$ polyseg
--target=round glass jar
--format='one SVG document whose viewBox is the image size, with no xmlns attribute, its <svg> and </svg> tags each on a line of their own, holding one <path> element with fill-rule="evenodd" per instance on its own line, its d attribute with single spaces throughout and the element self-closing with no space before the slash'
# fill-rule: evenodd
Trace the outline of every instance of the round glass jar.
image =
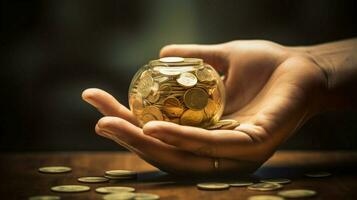
<svg viewBox="0 0 357 200">
<path fill-rule="evenodd" d="M 212 126 L 218 122 L 224 110 L 225 94 L 223 83 L 219 75 L 214 68 L 207 64 L 201 59 L 193 58 L 169 57 L 165 57 L 157 60 L 153 60 L 139 69 L 132 79 L 129 90 L 129 105 L 131 110 L 138 120 L 141 126 L 150 121 L 156 120 L 172 122 L 177 124 L 200 127 L 204 128 Z"/>
</svg>

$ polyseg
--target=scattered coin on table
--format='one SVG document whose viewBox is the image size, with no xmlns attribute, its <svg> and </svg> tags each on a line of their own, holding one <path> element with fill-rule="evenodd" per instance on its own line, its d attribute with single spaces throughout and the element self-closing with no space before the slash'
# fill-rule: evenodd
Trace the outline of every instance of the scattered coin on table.
<svg viewBox="0 0 357 200">
<path fill-rule="evenodd" d="M 100 183 L 109 181 L 109 179 L 104 177 L 81 177 L 77 179 L 79 182 L 88 183 Z"/>
<path fill-rule="evenodd" d="M 113 176 L 137 176 L 137 172 L 132 171 L 128 170 L 109 170 L 105 172 L 106 175 Z"/>
<path fill-rule="evenodd" d="M 133 193 L 126 192 L 123 192 L 119 193 L 115 193 L 104 195 L 103 198 L 105 200 L 130 200 L 135 198 L 135 194 Z"/>
<path fill-rule="evenodd" d="M 279 195 L 286 198 L 305 198 L 315 196 L 317 194 L 316 191 L 312 190 L 302 189 L 294 189 L 290 190 L 285 190 L 278 192 L 278 196 Z"/>
<path fill-rule="evenodd" d="M 42 167 L 38 169 L 39 172 L 46 173 L 64 173 L 72 171 L 73 170 L 69 167 L 63 166 L 45 166 L 47 167 Z"/>
<path fill-rule="evenodd" d="M 232 187 L 242 187 L 247 186 L 255 184 L 254 183 L 250 181 L 234 181 L 227 183 Z"/>
<path fill-rule="evenodd" d="M 250 200 L 284 200 L 284 198 L 278 196 L 272 195 L 253 195 L 255 196 L 251 196 L 247 199 Z"/>
<path fill-rule="evenodd" d="M 250 190 L 263 191 L 268 191 L 277 190 L 283 187 L 281 184 L 277 183 L 263 182 L 265 183 L 258 183 L 251 185 L 250 184 L 247 188 Z"/>
<path fill-rule="evenodd" d="M 60 186 L 55 186 L 51 187 L 51 190 L 55 192 L 71 193 L 74 192 L 83 192 L 91 190 L 89 186 L 81 185 L 58 185 Z"/>
<path fill-rule="evenodd" d="M 222 190 L 229 189 L 230 185 L 226 183 L 218 183 L 212 182 L 208 182 L 206 183 L 201 183 L 197 184 L 197 187 L 202 190 Z"/>
<path fill-rule="evenodd" d="M 245 180 L 229 181 L 227 183 L 223 182 L 211 182 L 199 183 L 196 185 L 199 190 L 225 190 L 231 187 L 242 187 L 246 186 L 248 190 L 263 191 L 271 191 L 283 188 L 283 184 L 291 183 L 291 180 L 284 178 L 268 178 L 260 180 L 261 183 L 255 183 L 249 179 Z M 105 186 L 103 187 L 99 187 L 94 190 L 98 193 L 105 194 L 103 197 L 104 200 L 122 200 L 126 199 L 145 200 L 153 200 L 160 199 L 159 195 L 147 193 L 135 193 L 135 188 L 122 186 Z M 248 198 L 248 200 L 282 200 L 285 198 L 303 198 L 315 196 L 317 194 L 315 190 L 301 189 L 293 189 L 289 190 L 283 190 L 278 192 L 277 195 L 253 195 Z M 129 170 L 109 170 L 105 172 L 105 177 L 97 176 L 81 177 L 77 179 L 79 182 L 90 183 L 99 183 L 108 182 L 108 179 L 123 180 L 137 178 L 137 172 Z M 91 187 L 84 185 L 59 185 L 51 187 L 51 190 L 55 192 L 72 193 L 89 191 Z M 47 167 L 42 167 L 38 169 L 40 172 L 49 173 L 62 173 L 71 171 L 71 168 L 63 166 L 49 166 Z M 52 195 L 42 195 L 29 197 L 29 200 L 56 200 L 61 199 L 61 197 Z M 311 177 L 326 177 L 332 175 L 327 172 L 314 172 L 312 173 L 307 173 L 304 175 Z M 220 126 L 225 126 L 235 122 L 231 120 L 221 120 Z M 177 104 L 174 99 L 170 104 L 175 105 Z"/>
<path fill-rule="evenodd" d="M 160 199 L 160 196 L 155 194 L 147 193 L 134 193 L 135 197 L 134 199 L 137 200 L 155 200 Z"/>
<path fill-rule="evenodd" d="M 136 179 L 137 177 L 137 172 L 132 171 L 128 170 L 108 170 L 110 171 L 106 171 L 104 177 L 109 179 L 112 180 L 125 180 Z"/>
<path fill-rule="evenodd" d="M 29 197 L 29 200 L 60 200 L 61 198 L 60 196 L 48 195 L 43 195 L 39 196 L 35 196 Z"/>
<path fill-rule="evenodd" d="M 108 186 L 106 187 L 99 187 L 95 189 L 96 192 L 105 194 L 110 193 L 115 193 L 130 192 L 134 192 L 135 190 L 136 189 L 131 187 L 117 186 Z"/>
</svg>

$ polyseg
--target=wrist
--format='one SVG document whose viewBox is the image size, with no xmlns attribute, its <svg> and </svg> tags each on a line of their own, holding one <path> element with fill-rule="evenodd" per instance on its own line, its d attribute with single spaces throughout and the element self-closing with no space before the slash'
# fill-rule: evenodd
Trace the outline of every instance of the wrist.
<svg viewBox="0 0 357 200">
<path fill-rule="evenodd" d="M 301 46 L 297 47 L 288 47 L 291 51 L 291 57 L 298 57 L 305 61 L 306 65 L 306 69 L 312 73 L 306 73 L 307 77 L 303 81 L 308 85 L 306 88 L 307 100 L 307 114 L 309 119 L 312 116 L 330 109 L 331 99 L 329 92 L 329 74 L 330 76 L 329 67 L 329 63 L 322 57 L 317 54 L 318 50 L 313 46 Z"/>
<path fill-rule="evenodd" d="M 346 108 L 352 106 L 354 101 L 356 100 L 356 96 L 352 94 L 355 89 L 357 73 L 356 56 L 354 55 L 357 49 L 357 40 L 348 40 L 304 47 L 295 47 L 294 50 L 301 52 L 310 58 L 321 70 L 325 78 L 326 82 L 321 98 L 321 102 L 324 110 L 333 110 Z"/>
</svg>

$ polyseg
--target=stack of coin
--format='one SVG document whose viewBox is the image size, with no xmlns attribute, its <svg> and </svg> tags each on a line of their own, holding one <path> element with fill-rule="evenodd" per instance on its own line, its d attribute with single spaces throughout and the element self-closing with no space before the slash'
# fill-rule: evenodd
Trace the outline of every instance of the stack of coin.
<svg viewBox="0 0 357 200">
<path fill-rule="evenodd" d="M 132 81 L 129 91 L 129 104 L 132 111 L 137 118 L 142 126 L 146 123 L 154 120 L 167 121 L 183 125 L 195 126 L 199 127 L 215 129 L 214 125 L 218 122 L 223 112 L 225 99 L 223 83 L 218 74 L 210 65 L 203 63 L 203 59 L 192 58 L 170 57 L 166 57 L 158 60 L 154 60 L 150 62 L 137 72 Z M 226 126 L 232 123 L 230 121 Z"/>
</svg>

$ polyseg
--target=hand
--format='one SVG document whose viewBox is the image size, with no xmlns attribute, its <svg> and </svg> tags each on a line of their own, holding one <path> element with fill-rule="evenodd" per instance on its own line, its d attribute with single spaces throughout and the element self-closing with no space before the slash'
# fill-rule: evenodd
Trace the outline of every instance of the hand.
<svg viewBox="0 0 357 200">
<path fill-rule="evenodd" d="M 163 170 L 174 173 L 199 173 L 210 174 L 232 172 L 246 172 L 254 170 L 268 159 L 282 142 L 310 117 L 321 110 L 318 102 L 326 88 L 326 78 L 323 71 L 308 54 L 295 48 L 286 47 L 267 41 L 235 41 L 217 45 L 171 45 L 162 49 L 160 56 L 171 56 L 194 57 L 202 58 L 225 75 L 224 83 L 226 91 L 226 105 L 223 118 L 235 119 L 242 124 L 233 130 L 215 130 L 211 131 L 194 127 L 177 125 L 172 123 L 155 121 L 147 123 L 142 129 L 137 126 L 138 122 L 130 111 L 118 102 L 110 94 L 98 89 L 90 89 L 83 92 L 83 99 L 99 109 L 104 115 L 111 116 L 100 119 L 96 126 L 96 133 L 113 140 L 136 153 L 145 160 Z M 213 164 L 214 159 L 219 159 L 219 166 L 217 170 Z"/>
</svg>

